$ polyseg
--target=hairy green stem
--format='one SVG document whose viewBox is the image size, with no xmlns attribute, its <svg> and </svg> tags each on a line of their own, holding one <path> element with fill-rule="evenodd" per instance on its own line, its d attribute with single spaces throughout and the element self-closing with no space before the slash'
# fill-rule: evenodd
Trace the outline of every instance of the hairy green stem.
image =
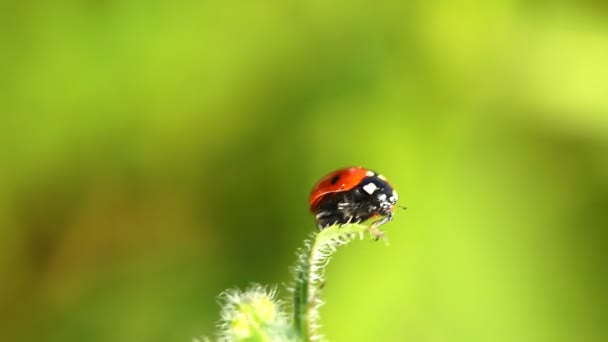
<svg viewBox="0 0 608 342">
<path fill-rule="evenodd" d="M 300 341 L 306 342 L 319 340 L 323 337 L 317 333 L 319 326 L 319 308 L 323 303 L 320 298 L 320 293 L 325 281 L 324 276 L 325 270 L 333 254 L 339 246 L 347 244 L 357 237 L 362 237 L 369 227 L 359 224 L 344 224 L 346 225 L 329 227 L 316 234 L 312 235 L 310 240 L 306 240 L 304 247 L 298 251 L 298 259 L 294 271 L 296 279 L 294 289 L 294 328 L 298 335 Z"/>
<path fill-rule="evenodd" d="M 318 341 L 323 338 L 318 332 L 319 326 L 319 309 L 323 303 L 320 298 L 320 294 L 325 282 L 324 278 L 325 270 L 332 256 L 339 246 L 347 244 L 358 237 L 363 238 L 367 230 L 376 240 L 382 236 L 382 232 L 375 228 L 359 224 L 347 224 L 340 226 L 333 226 L 311 235 L 309 239 L 304 242 L 304 246 L 298 250 L 296 263 L 292 270 L 295 277 L 295 282 L 293 288 L 293 322 L 289 322 L 287 314 L 284 309 L 283 302 L 277 299 L 275 289 L 253 284 L 247 291 L 233 290 L 227 290 L 220 296 L 222 307 L 221 320 L 219 324 L 219 341 L 224 342 L 240 341 L 245 342 L 305 342 Z"/>
</svg>

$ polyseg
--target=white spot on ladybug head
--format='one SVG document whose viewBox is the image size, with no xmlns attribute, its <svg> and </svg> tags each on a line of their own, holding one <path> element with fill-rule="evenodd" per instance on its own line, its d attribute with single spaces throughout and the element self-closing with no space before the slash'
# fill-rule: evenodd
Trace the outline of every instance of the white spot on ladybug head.
<svg viewBox="0 0 608 342">
<path fill-rule="evenodd" d="M 375 173 L 373 171 L 369 170 L 366 172 L 366 176 L 370 177 L 375 175 Z"/>
<path fill-rule="evenodd" d="M 387 195 L 385 194 L 381 194 L 378 196 L 378 200 L 381 201 L 385 201 L 387 197 Z"/>
<path fill-rule="evenodd" d="M 385 181 L 387 180 L 386 177 L 380 174 L 378 174 L 377 177 L 382 180 Z"/>
<path fill-rule="evenodd" d="M 364 184 L 363 189 L 364 191 L 371 195 L 372 194 L 379 188 L 373 183 L 369 183 L 365 185 Z"/>
</svg>

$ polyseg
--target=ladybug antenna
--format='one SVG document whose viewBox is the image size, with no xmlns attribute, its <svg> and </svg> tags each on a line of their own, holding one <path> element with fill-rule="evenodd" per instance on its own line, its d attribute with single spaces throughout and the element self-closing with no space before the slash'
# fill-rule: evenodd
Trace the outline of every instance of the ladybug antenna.
<svg viewBox="0 0 608 342">
<path fill-rule="evenodd" d="M 407 208 L 407 207 L 399 205 L 398 207 L 402 209 L 402 210 L 406 210 Z"/>
</svg>

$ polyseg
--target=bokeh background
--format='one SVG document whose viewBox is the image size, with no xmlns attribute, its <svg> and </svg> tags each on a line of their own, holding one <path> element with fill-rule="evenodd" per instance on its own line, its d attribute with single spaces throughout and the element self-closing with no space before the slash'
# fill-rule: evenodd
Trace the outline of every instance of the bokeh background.
<svg viewBox="0 0 608 342">
<path fill-rule="evenodd" d="M 227 287 L 288 283 L 295 250 L 316 226 L 306 209 L 309 190 L 318 178 L 337 167 L 360 164 L 385 174 L 398 191 L 406 207 L 386 228 L 391 246 L 359 240 L 340 251 L 328 269 L 322 330 L 331 341 L 602 341 L 608 340 L 607 294 L 608 216 L 608 7 L 604 1 L 467 1 L 457 4 L 440 1 L 330 3 L 326 1 L 73 1 L 2 1 L 0 13 L 0 336 L 2 341 L 190 341 L 192 337 L 213 334 L 219 313 L 216 296 Z"/>
</svg>

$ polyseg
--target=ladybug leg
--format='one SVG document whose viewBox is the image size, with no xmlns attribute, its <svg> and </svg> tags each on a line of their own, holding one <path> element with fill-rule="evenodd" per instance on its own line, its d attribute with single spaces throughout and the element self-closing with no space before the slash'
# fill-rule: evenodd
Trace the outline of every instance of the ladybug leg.
<svg viewBox="0 0 608 342">
<path fill-rule="evenodd" d="M 339 224 L 341 226 L 346 223 L 347 219 L 340 213 L 334 213 L 327 211 L 323 211 L 316 215 L 315 220 L 316 218 L 317 224 L 319 229 L 322 230 L 329 227 L 333 225 Z"/>
<path fill-rule="evenodd" d="M 376 221 L 372 223 L 369 229 L 370 230 L 370 234 L 374 237 L 376 241 L 384 237 L 384 232 L 382 232 L 378 227 L 392 220 L 393 218 L 391 213 L 389 213 L 389 214 L 381 219 Z"/>
<path fill-rule="evenodd" d="M 359 223 L 361 220 L 357 217 L 355 207 L 352 202 L 348 197 L 344 196 L 344 201 L 337 204 L 337 208 L 341 216 L 341 220 L 339 222 L 341 227 L 346 224 Z"/>
<path fill-rule="evenodd" d="M 361 222 L 361 219 L 351 215 L 345 215 L 343 223 L 340 223 L 340 227 L 342 227 L 347 224 L 357 224 Z"/>
</svg>

